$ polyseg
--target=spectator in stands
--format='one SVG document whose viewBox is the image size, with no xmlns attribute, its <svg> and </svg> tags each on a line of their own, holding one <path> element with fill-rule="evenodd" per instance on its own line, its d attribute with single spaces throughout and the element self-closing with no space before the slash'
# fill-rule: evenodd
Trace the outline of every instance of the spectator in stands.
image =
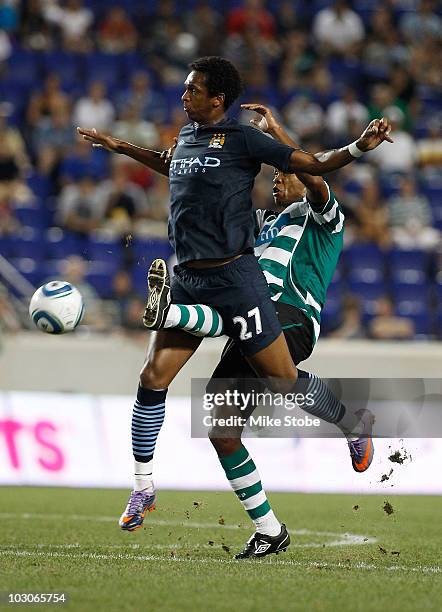
<svg viewBox="0 0 442 612">
<path fill-rule="evenodd" d="M 109 174 L 108 165 L 109 157 L 106 151 L 99 148 L 90 147 L 84 140 L 77 140 L 66 153 L 61 162 L 59 170 L 59 183 L 62 185 L 80 180 L 84 176 L 89 176 L 95 178 L 93 180 L 102 179 Z"/>
<path fill-rule="evenodd" d="M 432 218 L 431 209 L 427 199 L 422 194 L 418 194 L 416 190 L 416 180 L 410 175 L 404 175 L 400 181 L 400 191 L 398 195 L 392 197 L 388 200 L 389 222 L 392 229 L 392 235 L 393 241 L 397 246 L 407 249 L 430 249 L 436 246 L 440 240 L 440 235 L 438 231 L 432 227 Z"/>
<path fill-rule="evenodd" d="M 93 15 L 92 11 L 84 6 L 82 0 L 67 0 L 65 6 L 60 6 L 56 0 L 48 0 L 43 6 L 43 13 L 45 18 L 49 24 L 57 26 L 61 34 L 63 45 L 66 50 L 76 52 L 86 52 L 91 49 L 91 38 L 89 35 L 89 31 L 93 23 Z"/>
<path fill-rule="evenodd" d="M 305 23 L 301 19 L 297 12 L 296 4 L 291 0 L 282 0 L 276 8 L 276 20 L 278 37 L 282 37 L 296 30 L 306 29 Z"/>
<path fill-rule="evenodd" d="M 136 297 L 136 293 L 134 290 L 131 276 L 127 269 L 121 269 L 117 271 L 112 280 L 112 290 L 111 299 L 115 307 L 115 324 L 122 325 L 125 320 L 128 307 L 130 300 L 134 297 Z"/>
<path fill-rule="evenodd" d="M 401 340 L 412 339 L 415 334 L 414 322 L 410 319 L 405 317 L 400 317 L 395 314 L 393 302 L 387 297 L 381 297 L 376 304 L 376 315 L 371 320 L 368 325 L 368 329 L 369 337 L 376 340 Z"/>
<path fill-rule="evenodd" d="M 169 215 L 170 201 L 170 195 L 168 182 L 162 179 L 162 177 L 155 175 L 153 185 L 148 191 L 149 211 L 149 218 L 153 220 L 165 223 L 167 220 Z M 151 226 L 150 220 L 148 225 Z"/>
<path fill-rule="evenodd" d="M 442 20 L 436 13 L 436 0 L 420 0 L 417 11 L 410 11 L 402 15 L 399 24 L 399 29 L 409 43 L 414 44 L 423 41 L 429 37 L 434 38 L 440 41 L 442 38 Z"/>
<path fill-rule="evenodd" d="M 313 102 L 307 94 L 303 94 L 294 97 L 284 109 L 284 113 L 285 121 L 288 126 L 294 133 L 296 138 L 301 140 L 303 144 L 308 140 L 317 139 L 322 133 L 324 125 L 324 114 L 319 104 Z"/>
<path fill-rule="evenodd" d="M 220 55 L 220 45 L 224 38 L 223 31 L 223 20 L 220 14 L 210 4 L 207 0 L 202 0 L 192 9 L 186 12 L 185 19 L 186 31 L 192 34 L 197 39 L 198 49 L 196 55 Z"/>
<path fill-rule="evenodd" d="M 4 69 L 3 63 L 6 63 L 10 56 L 12 51 L 12 45 L 8 34 L 4 31 L 0 29 L 0 68 Z"/>
<path fill-rule="evenodd" d="M 365 159 L 374 162 L 382 172 L 399 172 L 403 173 L 410 172 L 413 168 L 417 159 L 417 146 L 415 140 L 411 134 L 402 128 L 404 120 L 404 113 L 396 106 L 391 106 L 384 109 L 385 116 L 389 119 L 392 126 L 392 134 L 394 132 L 393 143 L 388 143 L 392 146 L 388 150 L 382 143 L 376 150 L 369 152 Z"/>
<path fill-rule="evenodd" d="M 226 29 L 228 34 L 236 34 L 243 35 L 247 29 L 252 29 L 264 37 L 269 39 L 275 37 L 276 31 L 275 20 L 271 13 L 266 10 L 263 0 L 244 0 L 244 4 L 231 10 L 227 16 Z"/>
<path fill-rule="evenodd" d="M 21 8 L 20 29 L 19 34 L 24 47 L 37 51 L 49 51 L 53 45 L 53 38 L 49 24 L 43 15 L 43 5 L 45 0 L 28 0 L 27 2 L 23 2 Z"/>
<path fill-rule="evenodd" d="M 59 195 L 56 216 L 56 220 L 59 225 L 65 229 L 75 232 L 81 235 L 87 236 L 101 225 L 104 217 L 104 208 L 99 191 L 92 176 L 84 175 L 76 182 L 65 186 Z"/>
<path fill-rule="evenodd" d="M 332 7 L 322 9 L 316 15 L 313 22 L 313 35 L 323 53 L 348 56 L 356 54 L 364 37 L 365 32 L 362 20 L 348 5 L 347 0 L 335 0 Z"/>
<path fill-rule="evenodd" d="M 10 197 L 5 196 L 7 195 L 1 193 L 1 186 L 0 188 L 0 236 L 8 236 L 16 234 L 20 229 L 20 224 L 15 214 L 14 209 L 13 203 Z"/>
<path fill-rule="evenodd" d="M 42 90 L 35 93 L 31 96 L 27 111 L 27 122 L 31 129 L 35 128 L 43 119 L 52 117 L 53 113 L 61 109 L 69 113 L 71 106 L 70 97 L 61 90 L 61 85 L 59 76 L 53 73 L 45 78 Z"/>
<path fill-rule="evenodd" d="M 73 120 L 75 125 L 83 125 L 90 128 L 94 127 L 99 131 L 109 131 L 113 123 L 115 116 L 115 110 L 110 100 L 106 98 L 106 87 L 102 81 L 95 81 L 90 85 L 87 96 L 80 99 L 76 104 L 73 111 Z"/>
<path fill-rule="evenodd" d="M 159 129 L 160 135 L 160 150 L 168 149 L 172 146 L 174 138 L 177 137 L 182 127 L 187 121 L 186 115 L 184 113 L 182 106 L 175 106 L 171 112 L 170 121 L 161 125 Z"/>
<path fill-rule="evenodd" d="M 60 161 L 73 144 L 75 140 L 75 133 L 70 114 L 65 108 L 61 107 L 53 111 L 51 116 L 43 117 L 37 124 L 32 133 L 32 144 L 34 153 L 38 167 L 46 174 L 52 174 L 56 169 Z"/>
<path fill-rule="evenodd" d="M 17 28 L 18 23 L 18 19 L 17 8 L 15 0 L 2 0 L 0 7 L 0 29 L 7 32 L 14 32 Z"/>
<path fill-rule="evenodd" d="M 30 168 L 30 162 L 26 150 L 25 143 L 18 129 L 12 126 L 8 125 L 9 107 L 4 103 L 0 105 L 0 139 L 1 143 L 0 152 L 0 199 L 2 203 L 3 226 L 13 227 L 15 224 L 13 220 L 13 214 L 11 209 L 14 203 L 29 203 L 33 198 L 32 193 L 27 186 L 25 182 L 25 174 Z"/>
<path fill-rule="evenodd" d="M 139 336 L 145 343 L 146 333 L 146 329 L 143 324 L 142 320 L 146 305 L 146 301 L 135 295 L 130 297 L 126 306 L 123 319 L 121 324 L 124 331 L 129 334 Z"/>
<path fill-rule="evenodd" d="M 362 323 L 361 304 L 358 297 L 351 295 L 346 295 L 342 301 L 342 321 L 338 328 L 329 333 L 327 337 L 341 339 L 360 339 L 366 337 L 366 332 Z"/>
<path fill-rule="evenodd" d="M 391 243 L 391 234 L 389 226 L 389 216 L 388 211 L 382 199 L 379 187 L 379 183 L 375 178 L 368 179 L 363 183 L 358 205 L 353 211 L 358 224 L 358 237 L 360 241 L 366 242 L 375 243 L 382 248 L 388 248 Z"/>
<path fill-rule="evenodd" d="M 103 205 L 103 217 L 107 227 L 111 228 L 117 234 L 123 235 L 131 232 L 135 221 L 145 218 L 149 218 L 149 206 L 145 194 L 142 189 L 128 180 L 128 176 L 127 169 L 123 166 L 119 165 L 115 165 L 112 172 L 112 178 L 104 182 L 99 188 L 98 196 Z"/>
<path fill-rule="evenodd" d="M 112 6 L 107 12 L 103 20 L 98 29 L 98 43 L 101 50 L 106 53 L 122 53 L 131 51 L 136 48 L 138 35 L 135 27 L 124 9 L 119 6 Z"/>
<path fill-rule="evenodd" d="M 130 103 L 122 113 L 120 118 L 115 124 L 113 128 L 113 132 L 116 137 L 136 145 L 155 150 L 158 146 L 159 142 L 159 134 L 154 123 L 143 119 L 141 115 L 140 108 L 134 103 Z"/>
<path fill-rule="evenodd" d="M 399 36 L 394 21 L 394 16 L 390 7 L 378 4 L 372 15 L 369 25 L 369 32 L 363 46 L 362 57 L 363 63 L 369 75 L 378 79 L 386 80 L 389 74 L 394 67 L 407 63 L 411 54 Z"/>
<path fill-rule="evenodd" d="M 434 117 L 428 121 L 426 137 L 418 141 L 417 145 L 418 149 L 418 163 L 423 172 L 426 177 L 439 176 L 442 170 L 442 118 Z"/>
<path fill-rule="evenodd" d="M 297 88 L 304 83 L 305 76 L 311 72 L 314 67 L 317 60 L 317 53 L 309 46 L 309 38 L 307 32 L 298 30 L 288 33 L 284 43 L 284 48 L 282 62 L 279 79 L 279 88 L 284 92 L 292 92 L 292 90 Z"/>
<path fill-rule="evenodd" d="M 61 272 L 63 279 L 74 285 L 80 292 L 83 298 L 85 309 L 85 314 L 83 320 L 83 324 L 91 327 L 94 331 L 103 332 L 109 328 L 110 322 L 102 301 L 93 286 L 85 279 L 88 271 L 88 263 L 83 257 L 76 255 L 71 255 L 63 261 Z"/>
<path fill-rule="evenodd" d="M 256 95 L 268 89 L 270 82 L 268 68 L 274 58 L 279 52 L 279 45 L 272 39 L 267 39 L 256 30 L 252 24 L 243 31 L 242 35 L 236 34 L 230 35 L 226 40 L 222 50 L 222 54 L 236 65 L 241 73 L 247 90 L 256 100 Z"/>
<path fill-rule="evenodd" d="M 120 115 L 129 105 L 134 105 L 139 108 L 143 119 L 154 122 L 160 122 L 164 121 L 166 114 L 166 103 L 163 96 L 151 86 L 150 78 L 148 73 L 144 71 L 137 71 L 132 74 L 130 87 L 120 94 L 117 101 L 117 107 Z"/>
<path fill-rule="evenodd" d="M 368 120 L 368 111 L 366 107 L 358 101 L 355 90 L 348 86 L 344 88 L 342 96 L 337 100 L 328 106 L 325 122 L 326 126 L 334 139 L 340 143 L 342 140 L 347 141 L 349 136 L 349 125 L 353 120 L 359 124 L 366 124 Z"/>
</svg>

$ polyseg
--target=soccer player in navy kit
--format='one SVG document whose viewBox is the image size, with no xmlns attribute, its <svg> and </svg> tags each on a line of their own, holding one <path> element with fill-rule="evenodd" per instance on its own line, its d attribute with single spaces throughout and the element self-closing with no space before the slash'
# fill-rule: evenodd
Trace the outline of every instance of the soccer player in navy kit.
<svg viewBox="0 0 442 612">
<path fill-rule="evenodd" d="M 268 379 L 270 385 L 282 391 L 281 381 L 295 385 L 297 372 L 292 360 L 273 305 L 265 278 L 253 253 L 254 231 L 251 196 L 254 180 L 263 162 L 289 173 L 296 171 L 319 175 L 338 169 L 389 138 L 390 127 L 385 119 L 372 121 L 358 141 L 341 149 L 329 152 L 320 160 L 310 153 L 276 142 L 249 126 L 245 126 L 225 117 L 225 112 L 241 92 L 241 79 L 235 67 L 222 57 L 207 57 L 195 61 L 185 82 L 185 91 L 182 97 L 184 109 L 191 122 L 181 130 L 172 160 L 165 163 L 160 152 L 151 151 L 99 133 L 95 130 L 77 129 L 84 138 L 111 151 L 127 155 L 170 178 L 171 201 L 169 236 L 178 258 L 171 290 L 172 301 L 185 304 L 201 303 L 216 307 L 225 322 L 226 333 L 238 342 L 251 365 L 260 377 Z M 156 440 L 164 419 L 166 393 L 169 385 L 200 344 L 201 340 L 180 330 L 162 330 L 154 335 L 141 375 L 132 421 L 132 437 L 135 462 L 135 486 L 119 525 L 129 531 L 141 527 L 146 513 L 154 508 L 156 498 L 152 480 L 152 461 Z M 275 548 L 288 539 L 288 535 L 271 511 L 263 528 L 274 541 Z"/>
</svg>

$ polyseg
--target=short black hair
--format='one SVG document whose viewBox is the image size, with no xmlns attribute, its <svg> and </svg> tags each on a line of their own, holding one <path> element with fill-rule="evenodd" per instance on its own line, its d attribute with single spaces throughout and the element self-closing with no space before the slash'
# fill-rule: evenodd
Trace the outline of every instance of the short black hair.
<svg viewBox="0 0 442 612">
<path fill-rule="evenodd" d="M 189 64 L 189 69 L 205 73 L 205 82 L 210 96 L 215 96 L 220 94 L 224 94 L 224 108 L 227 110 L 240 94 L 243 88 L 242 80 L 238 71 L 230 61 L 224 58 L 217 56 L 209 56 L 200 58 Z"/>
</svg>

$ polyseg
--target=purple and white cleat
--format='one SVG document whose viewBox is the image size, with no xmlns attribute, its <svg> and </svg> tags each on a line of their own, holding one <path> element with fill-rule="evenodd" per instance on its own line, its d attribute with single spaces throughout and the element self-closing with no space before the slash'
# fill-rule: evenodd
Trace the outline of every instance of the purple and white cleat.
<svg viewBox="0 0 442 612">
<path fill-rule="evenodd" d="M 141 527 L 142 525 L 147 511 L 151 512 L 155 509 L 156 499 L 156 492 L 150 493 L 143 491 L 137 491 L 133 490 L 130 495 L 126 508 L 119 520 L 119 526 L 124 530 L 129 531 L 133 531 Z"/>
</svg>

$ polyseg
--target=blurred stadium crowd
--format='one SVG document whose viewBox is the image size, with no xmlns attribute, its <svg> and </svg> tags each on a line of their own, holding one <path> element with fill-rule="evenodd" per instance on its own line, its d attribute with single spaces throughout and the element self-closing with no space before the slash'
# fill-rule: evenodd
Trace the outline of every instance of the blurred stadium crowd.
<svg viewBox="0 0 442 612">
<path fill-rule="evenodd" d="M 31 290 L 23 278 L 35 286 L 58 276 L 75 283 L 85 296 L 89 329 L 103 332 L 112 329 L 140 330 L 144 302 L 146 269 L 154 257 L 172 255 L 167 240 L 168 182 L 146 168 L 77 140 L 74 126 L 93 127 L 140 145 L 161 150 L 169 147 L 185 120 L 180 99 L 188 63 L 200 55 L 222 55 L 233 61 L 243 75 L 246 90 L 240 100 L 270 104 L 303 147 L 313 152 L 353 142 L 370 119 L 385 115 L 393 122 L 394 140 L 328 178 L 346 213 L 346 248 L 329 292 L 323 319 L 323 334 L 343 338 L 442 338 L 442 202 L 441 5 L 434 0 L 361 0 L 347 1 L 302 0 L 117 0 L 0 0 L 0 255 L 0 328 L 11 331 L 30 326 L 18 300 Z M 255 206 L 263 208 L 272 206 L 270 168 L 259 175 L 254 192 Z M 251 118 L 235 106 L 231 113 L 245 123 Z"/>
</svg>

